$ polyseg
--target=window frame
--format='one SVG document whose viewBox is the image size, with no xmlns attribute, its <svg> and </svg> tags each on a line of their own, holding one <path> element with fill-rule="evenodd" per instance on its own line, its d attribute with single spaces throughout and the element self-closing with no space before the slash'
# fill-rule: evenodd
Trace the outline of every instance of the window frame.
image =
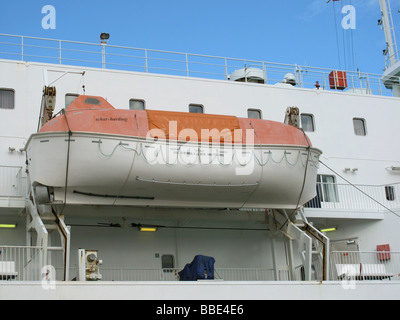
<svg viewBox="0 0 400 320">
<path fill-rule="evenodd" d="M 250 119 L 258 119 L 262 120 L 263 118 L 262 110 L 253 108 L 249 108 L 248 110 L 247 108 L 247 118 Z M 259 118 L 250 117 L 249 111 L 250 112 L 257 112 L 259 116 Z"/>
<path fill-rule="evenodd" d="M 304 132 L 314 132 L 316 131 L 315 118 L 313 114 L 309 113 L 301 113 L 300 116 L 301 124 L 301 128 L 302 128 Z M 305 130 L 303 124 L 303 116 L 306 117 L 310 117 L 311 120 L 312 130 Z"/>
<path fill-rule="evenodd" d="M 189 113 L 196 114 L 204 114 L 205 112 L 205 110 L 204 105 L 200 104 L 191 103 L 191 105 L 190 103 L 188 107 L 189 109 Z M 201 108 L 202 113 L 201 111 L 201 113 L 197 112 L 191 112 L 191 107 L 194 107 Z"/>
<path fill-rule="evenodd" d="M 396 199 L 395 189 L 394 186 L 385 186 L 385 190 L 386 200 L 389 201 L 395 201 Z"/>
<path fill-rule="evenodd" d="M 161 269 L 162 269 L 164 273 L 171 273 L 175 267 L 175 256 L 172 254 L 164 254 L 162 255 L 161 256 Z M 164 260 L 163 262 L 164 257 L 168 257 L 172 258 L 172 267 L 164 266 Z"/>
<path fill-rule="evenodd" d="M 325 202 L 330 203 L 335 202 L 339 202 L 338 189 L 337 190 L 336 180 L 336 176 L 332 175 L 322 174 L 318 174 L 317 177 L 317 192 L 321 202 Z M 323 180 L 327 180 L 327 178 L 332 178 L 332 182 L 325 181 Z"/>
<path fill-rule="evenodd" d="M 129 101 L 129 110 L 134 110 L 138 111 L 142 110 L 146 110 L 146 101 L 144 99 L 140 99 L 132 98 Z M 131 108 L 131 102 L 139 102 L 143 104 L 143 109 L 135 109 Z"/>
<path fill-rule="evenodd" d="M 353 126 L 354 134 L 357 136 L 367 136 L 367 124 L 365 118 L 361 118 L 355 117 L 353 119 Z M 355 121 L 360 121 L 362 123 L 363 133 L 364 134 L 358 134 L 356 130 L 356 125 Z"/>
<path fill-rule="evenodd" d="M 339 202 L 339 194 L 338 192 L 336 176 L 335 175 L 321 174 L 317 175 L 316 193 L 317 193 L 316 197 L 312 199 L 307 203 L 306 202 L 305 207 L 310 208 L 323 208 L 322 203 L 335 203 Z M 326 181 L 331 178 L 332 182 Z"/>
<path fill-rule="evenodd" d="M 69 93 L 65 94 L 65 108 L 69 107 L 76 99 L 77 98 L 81 95 L 78 94 Z M 67 97 L 75 97 L 75 98 L 68 106 L 67 104 Z"/>
<path fill-rule="evenodd" d="M 13 96 L 12 103 L 13 103 L 12 108 L 2 107 L 0 105 L 0 110 L 14 110 L 16 105 L 16 96 L 15 92 L 16 93 L 15 89 L 9 88 L 5 88 L 1 87 L 0 89 L 0 93 L 2 91 L 12 92 Z"/>
<path fill-rule="evenodd" d="M 99 106 L 101 105 L 101 101 L 98 99 L 94 97 L 87 97 L 84 102 L 84 104 L 90 105 Z"/>
</svg>

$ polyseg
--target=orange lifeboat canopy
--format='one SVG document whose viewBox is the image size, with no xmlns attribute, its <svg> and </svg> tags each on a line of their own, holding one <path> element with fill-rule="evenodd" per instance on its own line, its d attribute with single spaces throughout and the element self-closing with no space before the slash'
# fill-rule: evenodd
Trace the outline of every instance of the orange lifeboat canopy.
<svg viewBox="0 0 400 320">
<path fill-rule="evenodd" d="M 158 111 L 150 110 L 127 110 L 115 109 L 108 101 L 101 97 L 83 95 L 78 97 L 66 109 L 65 115 L 60 115 L 51 120 L 42 127 L 40 132 L 85 132 L 107 134 L 135 137 L 146 137 L 170 140 L 198 142 L 238 144 L 273 145 L 311 146 L 311 142 L 303 132 L 295 127 L 278 122 L 266 120 L 239 118 L 232 116 L 205 114 L 196 114 L 181 112 Z"/>
</svg>

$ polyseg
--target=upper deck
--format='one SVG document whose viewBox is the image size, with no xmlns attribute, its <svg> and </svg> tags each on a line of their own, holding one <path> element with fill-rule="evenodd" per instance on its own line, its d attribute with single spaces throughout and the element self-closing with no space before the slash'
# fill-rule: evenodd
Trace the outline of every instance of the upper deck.
<svg viewBox="0 0 400 320">
<path fill-rule="evenodd" d="M 330 75 L 334 69 L 320 68 L 301 65 L 294 65 L 207 55 L 167 51 L 121 46 L 110 45 L 105 42 L 101 44 L 4 34 L 0 34 L 0 59 L 8 59 L 26 61 L 109 69 L 159 74 L 173 75 L 185 77 L 226 80 L 233 80 L 233 72 L 244 69 L 244 78 L 251 77 L 251 73 L 255 71 L 259 77 L 257 82 L 272 85 L 281 83 L 287 74 L 291 74 L 295 80 L 297 87 L 303 88 L 338 91 L 349 93 L 388 96 L 392 96 L 392 91 L 386 88 L 382 81 L 382 75 L 358 71 L 340 70 L 346 72 L 347 85 L 345 89 L 336 89 L 331 83 Z M 393 81 L 400 81 L 399 77 Z"/>
</svg>

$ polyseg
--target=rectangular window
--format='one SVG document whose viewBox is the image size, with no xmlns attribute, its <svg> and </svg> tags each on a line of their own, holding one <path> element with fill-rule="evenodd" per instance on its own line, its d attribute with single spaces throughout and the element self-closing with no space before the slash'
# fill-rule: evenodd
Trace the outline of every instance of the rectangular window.
<svg viewBox="0 0 400 320">
<path fill-rule="evenodd" d="M 174 256 L 172 255 L 162 255 L 161 259 L 162 267 L 164 273 L 169 273 L 173 272 L 174 266 L 175 268 L 174 260 Z"/>
<path fill-rule="evenodd" d="M 145 110 L 145 101 L 140 99 L 131 99 L 129 102 L 129 109 L 132 110 Z"/>
<path fill-rule="evenodd" d="M 0 89 L 0 109 L 14 109 L 15 107 L 15 91 L 12 89 Z"/>
<path fill-rule="evenodd" d="M 395 201 L 395 190 L 393 186 L 385 186 L 386 199 L 389 201 Z"/>
<path fill-rule="evenodd" d="M 203 114 L 204 112 L 204 106 L 202 105 L 194 104 L 190 104 L 189 107 L 189 113 L 194 113 Z"/>
<path fill-rule="evenodd" d="M 317 175 L 317 195 L 318 193 L 322 202 L 338 202 L 338 196 L 336 183 L 335 178 L 335 176 L 327 175 Z"/>
<path fill-rule="evenodd" d="M 255 109 L 248 109 L 248 118 L 253 119 L 262 119 L 262 117 L 261 110 Z"/>
<path fill-rule="evenodd" d="M 66 108 L 74 102 L 77 97 L 79 97 L 79 95 L 77 94 L 66 94 L 65 97 L 65 106 Z"/>
<path fill-rule="evenodd" d="M 338 195 L 337 187 L 336 183 L 335 176 L 327 175 L 317 175 L 317 196 L 306 204 L 305 207 L 312 208 L 321 208 L 323 202 L 339 202 Z"/>
<path fill-rule="evenodd" d="M 353 118 L 354 131 L 357 136 L 365 136 L 367 135 L 366 128 L 366 123 L 365 119 L 359 118 Z"/>
<path fill-rule="evenodd" d="M 314 132 L 315 130 L 314 116 L 311 114 L 301 114 L 301 118 L 302 128 L 305 132 Z"/>
</svg>

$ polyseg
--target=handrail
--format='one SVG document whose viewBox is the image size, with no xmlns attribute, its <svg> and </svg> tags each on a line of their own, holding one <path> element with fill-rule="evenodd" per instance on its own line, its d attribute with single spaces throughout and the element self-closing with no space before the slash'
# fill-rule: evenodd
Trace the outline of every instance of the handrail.
<svg viewBox="0 0 400 320">
<path fill-rule="evenodd" d="M 36 37 L 6 34 L 0 33 L 0 58 L 9 59 L 13 57 L 17 60 L 28 61 L 35 61 L 51 63 L 58 61 L 58 64 L 83 64 L 87 67 L 109 68 L 150 73 L 157 73 L 224 80 L 228 80 L 232 72 L 243 68 L 256 67 L 264 72 L 266 84 L 274 84 L 281 83 L 288 72 L 296 76 L 298 87 L 302 88 L 317 89 L 317 81 L 321 90 L 331 90 L 329 75 L 334 69 L 260 61 L 249 59 L 233 58 L 211 55 L 207 55 L 142 48 L 104 44 Z M 391 95 L 391 91 L 382 84 L 382 75 L 348 70 L 341 70 L 346 72 L 349 92 L 366 94 Z"/>
<path fill-rule="evenodd" d="M 374 211 L 379 213 L 388 211 L 388 209 L 393 212 L 400 211 L 400 183 L 381 185 L 357 185 L 330 183 L 325 183 L 317 182 L 317 196 L 306 204 L 306 208 L 323 209 L 337 209 L 344 210 L 367 211 Z"/>
</svg>

